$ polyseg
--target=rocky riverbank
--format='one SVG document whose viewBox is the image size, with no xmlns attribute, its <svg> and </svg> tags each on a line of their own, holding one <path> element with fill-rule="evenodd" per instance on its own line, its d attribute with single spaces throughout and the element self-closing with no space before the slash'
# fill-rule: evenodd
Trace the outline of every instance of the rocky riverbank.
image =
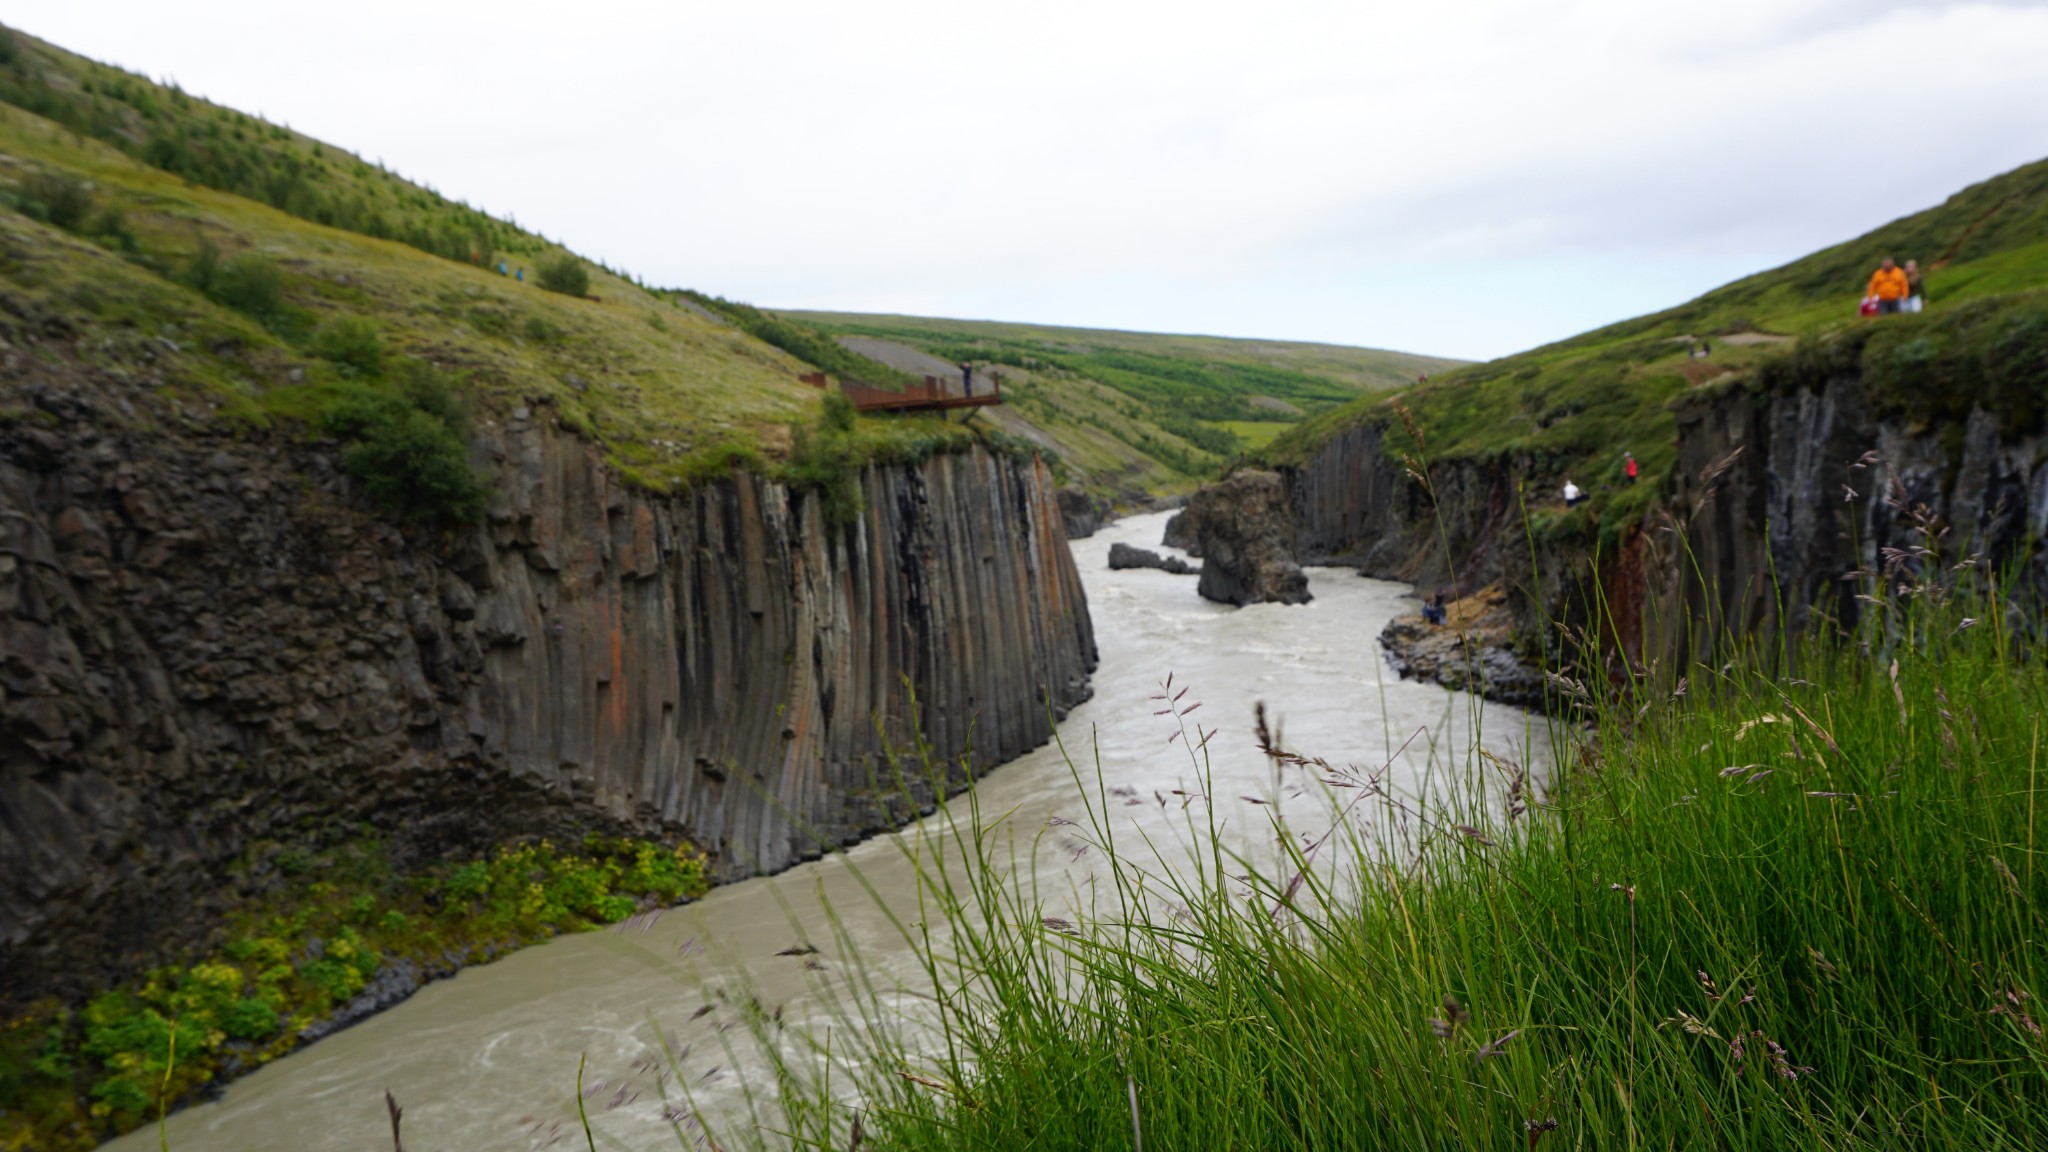
<svg viewBox="0 0 2048 1152">
<path fill-rule="evenodd" d="M 1493 700 L 1528 708 L 1542 708 L 1545 702 L 1542 673 L 1525 662 L 1518 649 L 1514 617 L 1505 591 L 1495 584 L 1469 596 L 1446 602 L 1444 623 L 1431 623 L 1420 610 L 1391 620 L 1378 637 L 1392 668 L 1402 677 L 1438 683 L 1449 689 L 1471 691 Z"/>
</svg>

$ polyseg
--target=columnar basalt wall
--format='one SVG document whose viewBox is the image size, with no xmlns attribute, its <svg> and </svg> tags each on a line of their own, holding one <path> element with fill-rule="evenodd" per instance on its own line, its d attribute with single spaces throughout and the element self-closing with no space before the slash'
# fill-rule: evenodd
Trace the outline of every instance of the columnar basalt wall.
<svg viewBox="0 0 2048 1152">
<path fill-rule="evenodd" d="M 1433 495 L 1384 449 L 1385 426 L 1365 425 L 1337 436 L 1287 476 L 1303 564 L 1354 564 L 1364 574 L 1468 593 L 1498 581 L 1508 590 L 1521 649 L 1559 651 L 1562 626 L 1586 629 L 1607 650 L 1643 668 L 1681 669 L 1696 661 L 1724 659 L 1730 645 L 1829 622 L 1852 626 L 1862 609 L 1857 573 L 1879 573 L 1891 552 L 1920 546 L 1916 515 L 1933 524 L 1948 564 L 1974 554 L 2001 571 L 2015 571 L 2035 594 L 2048 594 L 2048 560 L 2037 544 L 2048 537 L 2048 435 L 2003 433 L 1997 415 L 1975 408 L 1961 427 L 1908 427 L 1875 411 L 1859 378 L 1845 375 L 1766 392 L 1740 382 L 1700 390 L 1676 408 L 1679 467 L 1662 507 L 1640 523 L 1619 525 L 1611 548 L 1552 541 L 1530 550 L 1511 470 L 1505 461 L 1454 461 L 1432 468 Z"/>
<path fill-rule="evenodd" d="M 1670 661 L 1709 658 L 1732 637 L 1772 635 L 1782 626 L 1799 632 L 1821 624 L 1853 626 L 1867 606 L 1860 598 L 1873 574 L 1889 571 L 1923 545 L 1939 551 L 1941 568 L 1972 556 L 2020 584 L 2007 592 L 2048 594 L 2048 556 L 2038 546 L 2048 535 L 2048 436 L 2002 433 L 1998 415 L 1974 407 L 1961 427 L 1909 427 L 1879 417 L 1857 377 L 1844 375 L 1774 392 L 1738 389 L 1699 395 L 1678 409 L 1679 472 L 1671 507 L 1683 544 L 1664 567 L 1656 599 L 1669 608 L 1646 630 L 1655 634 L 1654 649 Z M 1923 524 L 1939 538 L 1925 538 Z"/>
<path fill-rule="evenodd" d="M 711 853 L 722 878 L 774 870 L 906 820 L 935 799 L 919 767 L 892 772 L 887 750 L 913 747 L 920 729 L 940 761 L 981 771 L 1046 741 L 1057 718 L 1086 696 L 1097 654 L 1048 469 L 979 451 L 864 472 L 865 510 L 850 524 L 825 524 L 818 501 L 748 476 L 667 498 L 622 486 L 587 443 L 557 428 L 549 409 L 519 409 L 479 427 L 475 447 L 496 476 L 496 504 L 477 528 L 405 531 L 360 509 L 329 447 L 274 434 L 239 433 L 86 385 L 20 384 L 26 416 L 0 427 L 0 999 L 79 992 L 203 938 L 230 904 L 275 882 L 275 851 L 372 825 L 402 858 L 462 853 L 527 833 L 574 838 L 590 830 L 689 839 Z"/>
</svg>

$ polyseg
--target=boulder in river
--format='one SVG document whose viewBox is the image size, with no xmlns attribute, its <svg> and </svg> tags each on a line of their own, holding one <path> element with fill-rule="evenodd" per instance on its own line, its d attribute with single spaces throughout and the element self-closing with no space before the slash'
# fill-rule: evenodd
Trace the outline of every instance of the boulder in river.
<svg viewBox="0 0 2048 1152">
<path fill-rule="evenodd" d="M 1111 545 L 1108 560 L 1108 567 L 1113 570 L 1140 568 L 1155 569 L 1178 575 L 1195 575 L 1197 570 L 1179 557 L 1163 557 L 1153 551 L 1118 542 Z"/>
<path fill-rule="evenodd" d="M 1203 558 L 1199 589 L 1202 596 L 1215 601 L 1240 605 L 1264 602 L 1300 604 L 1311 600 L 1305 575 L 1295 557 L 1294 529 L 1287 488 L 1275 472 L 1246 470 L 1201 490 L 1191 499 L 1186 512 L 1189 531 Z"/>
</svg>

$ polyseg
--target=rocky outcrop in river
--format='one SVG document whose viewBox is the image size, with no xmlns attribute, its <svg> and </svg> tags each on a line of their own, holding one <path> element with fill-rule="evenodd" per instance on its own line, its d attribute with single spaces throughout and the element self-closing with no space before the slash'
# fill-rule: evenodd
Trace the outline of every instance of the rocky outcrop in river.
<svg viewBox="0 0 2048 1152">
<path fill-rule="evenodd" d="M 1047 467 L 978 451 L 863 472 L 864 511 L 851 524 L 826 524 L 818 500 L 748 475 L 669 497 L 628 488 L 545 407 L 519 407 L 477 428 L 473 448 L 496 478 L 487 522 L 460 530 L 405 530 L 361 510 L 330 446 L 274 432 L 231 431 L 139 386 L 54 373 L 9 390 L 27 411 L 0 425 L 0 999 L 87 991 L 204 937 L 237 899 L 275 883 L 277 852 L 372 826 L 400 859 L 461 854 L 523 834 L 625 833 L 696 842 L 726 878 L 773 870 L 904 821 L 934 800 L 920 766 L 893 774 L 887 749 L 913 748 L 920 728 L 948 777 L 942 788 L 1046 741 L 1057 718 L 1088 695 L 1095 641 Z"/>
<path fill-rule="evenodd" d="M 1176 575 L 1196 575 L 1198 570 L 1178 557 L 1165 557 L 1148 549 L 1139 548 L 1122 542 L 1115 542 L 1111 546 L 1108 557 L 1108 567 L 1112 570 L 1121 570 L 1142 568 L 1159 570 Z"/>
<path fill-rule="evenodd" d="M 1277 473 L 1246 470 L 1202 490 L 1191 499 L 1185 512 L 1187 529 L 1203 560 L 1198 588 L 1201 595 L 1211 600 L 1239 605 L 1264 602 L 1300 604 L 1310 600 L 1305 574 L 1295 559 L 1295 530 L 1286 487 Z"/>
</svg>

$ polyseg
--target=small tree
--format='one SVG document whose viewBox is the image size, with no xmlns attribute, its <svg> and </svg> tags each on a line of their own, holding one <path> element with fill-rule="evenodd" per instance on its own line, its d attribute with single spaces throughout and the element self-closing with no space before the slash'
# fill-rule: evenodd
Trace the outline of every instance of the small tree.
<svg viewBox="0 0 2048 1152">
<path fill-rule="evenodd" d="M 545 260 L 538 269 L 537 283 L 542 289 L 567 295 L 582 297 L 588 295 L 589 283 L 589 274 L 583 263 L 572 256 L 566 254 Z"/>
</svg>

